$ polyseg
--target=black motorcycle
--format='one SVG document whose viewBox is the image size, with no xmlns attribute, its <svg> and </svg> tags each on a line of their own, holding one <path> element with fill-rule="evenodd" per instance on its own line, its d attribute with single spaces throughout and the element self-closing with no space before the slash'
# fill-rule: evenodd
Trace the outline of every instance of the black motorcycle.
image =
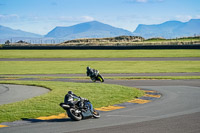
<svg viewBox="0 0 200 133">
<path fill-rule="evenodd" d="M 88 76 L 89 76 L 93 82 L 100 81 L 100 82 L 104 82 L 104 78 L 103 77 L 99 72 L 98 70 L 92 69 L 89 67 L 87 67 L 87 73 L 86 71 L 87 75 Z"/>
<path fill-rule="evenodd" d="M 68 115 L 72 120 L 79 121 L 83 119 L 90 118 L 100 118 L 100 115 L 98 111 L 94 109 L 93 108 L 91 102 L 88 100 L 83 99 L 80 97 L 79 97 L 74 101 L 72 102 L 70 98 L 66 97 L 65 98 L 65 103 L 60 103 L 60 105 L 65 111 L 66 109 L 66 111 Z"/>
</svg>

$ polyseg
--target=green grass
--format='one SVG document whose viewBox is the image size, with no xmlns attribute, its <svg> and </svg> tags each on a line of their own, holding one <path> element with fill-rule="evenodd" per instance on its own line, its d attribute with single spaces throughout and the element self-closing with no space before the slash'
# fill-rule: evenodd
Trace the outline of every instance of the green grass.
<svg viewBox="0 0 200 133">
<path fill-rule="evenodd" d="M 10 104 L 2 105 L 0 107 L 0 123 L 10 121 L 19 120 L 23 118 L 36 118 L 42 116 L 46 116 L 53 115 L 61 113 L 65 112 L 64 111 L 59 105 L 60 102 L 63 102 L 64 97 L 66 93 L 70 90 L 71 90 L 76 94 L 85 98 L 89 99 L 96 108 L 99 107 L 117 104 L 118 103 L 122 103 L 132 99 L 136 97 L 140 97 L 144 94 L 143 91 L 134 88 L 121 86 L 117 85 L 110 85 L 98 83 L 75 83 L 63 82 L 41 81 L 0 81 L 0 83 L 8 83 L 21 84 L 39 86 L 40 86 L 52 89 L 49 93 L 29 99 L 22 101 Z"/>
<path fill-rule="evenodd" d="M 86 66 L 90 66 L 97 69 L 102 73 L 158 73 L 179 72 L 200 72 L 200 61 L 0 61 L 0 74 L 51 74 L 76 73 L 80 73 L 85 74 L 86 72 Z"/>
<path fill-rule="evenodd" d="M 110 85 L 94 83 L 72 83 L 64 82 L 42 81 L 0 81 L 0 83 L 10 83 L 32 85 L 41 86 L 52 89 L 52 91 L 46 94 L 36 97 L 19 102 L 3 105 L 0 106 L 0 122 L 11 121 L 18 120 L 22 118 L 36 118 L 40 116 L 45 116 L 58 114 L 65 111 L 59 107 L 59 103 L 63 101 L 64 96 L 68 90 L 73 90 L 76 94 L 89 99 L 93 103 L 95 107 L 99 107 L 111 105 L 124 102 L 136 97 L 143 95 L 144 93 L 133 88 L 126 87 L 115 85 Z M 86 72 L 86 67 L 90 66 L 99 70 L 102 74 L 105 73 L 156 73 L 179 72 L 200 72 L 200 61 L 0 61 L 0 74 L 43 74 L 82 73 L 82 74 Z M 114 58 L 137 57 L 200 57 L 200 50 L 0 50 L 0 58 Z M 188 79 L 199 78 L 199 76 L 162 76 L 157 76 L 155 77 L 109 77 L 116 79 Z"/>
<path fill-rule="evenodd" d="M 105 81 L 107 79 L 124 80 L 130 80 L 145 79 L 143 80 L 147 79 L 151 80 L 156 79 L 160 80 L 165 79 L 175 80 L 182 79 L 200 79 L 200 76 L 120 76 L 106 77 L 104 76 Z M 73 79 L 86 80 L 84 79 L 90 80 L 90 78 L 88 77 L 60 77 L 44 76 L 15 76 L 12 75 L 8 76 L 1 76 L 0 79 L 13 79 L 13 80 L 28 78 L 32 78 L 36 80 L 52 80 L 50 81 L 61 79 Z"/>
<path fill-rule="evenodd" d="M 117 58 L 136 57 L 200 57 L 200 50 L 195 50 L 197 49 L 192 50 L 192 49 L 183 50 L 179 49 L 181 50 L 0 50 L 0 58 Z"/>
<path fill-rule="evenodd" d="M 167 79 L 171 80 L 188 79 L 200 79 L 200 76 L 113 76 L 111 77 L 103 76 L 105 80 L 109 79 L 120 80 L 139 80 L 137 79 L 146 80 L 153 80 L 155 79 L 160 80 Z M 54 81 L 52 80 L 67 79 L 72 79 L 85 80 L 87 80 L 85 79 L 90 80 L 90 78 L 85 76 L 86 77 L 77 77 L 79 76 L 68 77 L 50 76 L 28 76 L 28 75 L 26 76 L 22 75 L 24 76 L 16 75 L 8 75 L 4 76 L 0 76 L 0 79 L 6 80 L 7 79 L 14 80 L 23 79 L 23 80 L 27 78 L 28 79 L 33 78 L 31 79 L 38 80 L 43 80 L 50 81 L 48 80 Z"/>
</svg>

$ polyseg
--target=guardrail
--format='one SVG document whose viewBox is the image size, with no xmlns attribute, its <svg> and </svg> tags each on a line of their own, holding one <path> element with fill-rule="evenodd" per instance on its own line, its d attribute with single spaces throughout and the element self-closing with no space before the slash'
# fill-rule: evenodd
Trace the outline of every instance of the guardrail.
<svg viewBox="0 0 200 133">
<path fill-rule="evenodd" d="M 200 44 L 196 44 L 194 45 L 145 45 L 129 46 L 36 46 L 32 45 L 28 46 L 14 46 L 4 45 L 0 47 L 0 49 L 97 49 L 101 50 L 108 49 L 112 50 L 113 49 L 119 50 L 132 49 L 200 49 Z"/>
</svg>

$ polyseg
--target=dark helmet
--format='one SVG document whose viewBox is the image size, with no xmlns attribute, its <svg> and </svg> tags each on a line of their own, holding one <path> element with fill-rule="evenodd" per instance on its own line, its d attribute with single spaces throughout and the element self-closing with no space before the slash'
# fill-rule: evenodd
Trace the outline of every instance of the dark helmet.
<svg viewBox="0 0 200 133">
<path fill-rule="evenodd" d="M 88 66 L 87 69 L 88 70 L 92 69 Z"/>
<path fill-rule="evenodd" d="M 68 91 L 68 94 L 73 94 L 73 92 L 72 91 Z"/>
</svg>

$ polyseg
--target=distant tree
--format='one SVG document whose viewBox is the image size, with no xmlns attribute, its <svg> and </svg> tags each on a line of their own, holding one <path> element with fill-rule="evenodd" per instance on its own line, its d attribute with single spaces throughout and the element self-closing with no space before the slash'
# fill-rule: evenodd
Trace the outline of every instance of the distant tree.
<svg viewBox="0 0 200 133">
<path fill-rule="evenodd" d="M 28 43 L 22 40 L 21 40 L 16 43 Z"/>
<path fill-rule="evenodd" d="M 11 44 L 10 43 L 10 41 L 8 40 L 4 43 L 7 45 Z"/>
</svg>

